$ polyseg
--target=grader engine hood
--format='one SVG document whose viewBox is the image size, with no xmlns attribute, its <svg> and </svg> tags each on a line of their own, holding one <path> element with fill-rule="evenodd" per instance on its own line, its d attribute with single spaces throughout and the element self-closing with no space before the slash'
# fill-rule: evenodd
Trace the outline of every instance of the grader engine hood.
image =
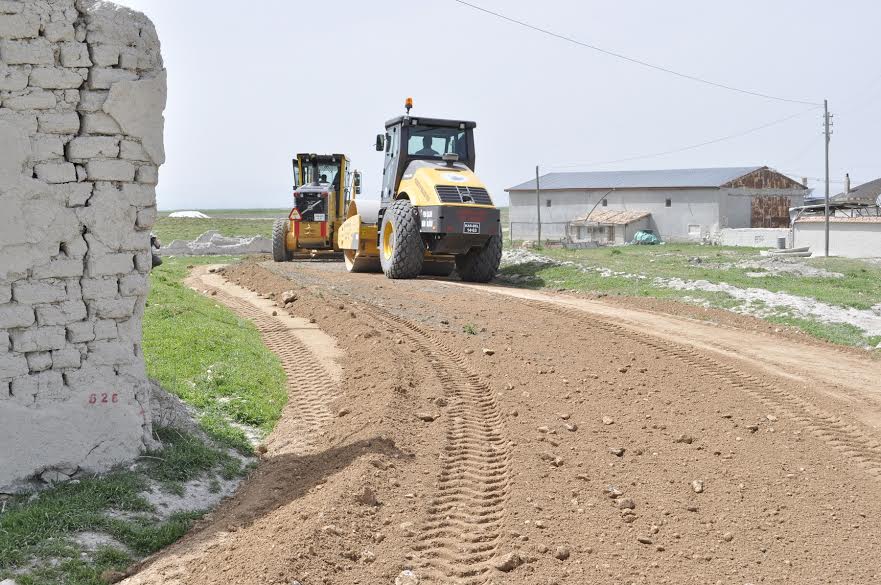
<svg viewBox="0 0 881 585">
<path fill-rule="evenodd" d="M 404 174 L 398 192 L 405 192 L 415 206 L 428 205 L 462 205 L 493 206 L 492 200 L 485 186 L 475 173 L 459 162 L 452 166 L 446 164 L 423 161 L 414 161 L 409 165 Z"/>
</svg>

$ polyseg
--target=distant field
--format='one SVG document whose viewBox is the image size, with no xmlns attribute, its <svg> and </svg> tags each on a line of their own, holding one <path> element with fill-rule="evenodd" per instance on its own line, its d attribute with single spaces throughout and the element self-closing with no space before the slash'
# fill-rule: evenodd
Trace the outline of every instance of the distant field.
<svg viewBox="0 0 881 585">
<path fill-rule="evenodd" d="M 249 219 L 262 219 L 273 218 L 284 216 L 290 212 L 290 208 L 267 208 L 265 209 L 194 209 L 207 215 L 212 218 L 218 218 L 235 219 L 240 218 Z M 160 217 L 165 217 L 177 210 L 166 210 L 158 212 Z"/>
<path fill-rule="evenodd" d="M 161 217 L 155 224 L 152 231 L 158 236 L 163 245 L 169 244 L 175 239 L 191 241 L 209 230 L 214 230 L 225 236 L 233 236 L 248 237 L 258 235 L 271 237 L 273 218 L 278 216 L 271 216 L 267 218 L 241 219 L 217 218 L 213 217 L 209 219 L 175 218 Z"/>
</svg>

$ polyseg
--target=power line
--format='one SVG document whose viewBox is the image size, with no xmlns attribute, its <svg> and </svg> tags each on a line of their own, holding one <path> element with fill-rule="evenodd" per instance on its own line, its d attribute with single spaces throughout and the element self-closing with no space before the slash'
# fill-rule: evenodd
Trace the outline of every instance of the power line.
<svg viewBox="0 0 881 585">
<path fill-rule="evenodd" d="M 587 43 L 578 40 L 525 22 L 462 0 L 453 0 L 457 3 L 521 26 L 601 53 L 610 56 L 696 82 L 747 95 L 784 102 L 818 106 L 823 104 L 815 102 L 780 97 L 740 88 L 712 81 L 695 76 L 680 72 L 631 57 Z"/>
<path fill-rule="evenodd" d="M 671 150 L 605 161 L 598 161 L 590 163 L 581 163 L 565 165 L 548 165 L 552 168 L 570 168 L 594 166 L 658 157 L 690 150 L 744 136 L 787 121 L 818 109 L 818 107 L 812 107 L 798 113 L 787 116 L 749 129 L 742 132 Z"/>
</svg>

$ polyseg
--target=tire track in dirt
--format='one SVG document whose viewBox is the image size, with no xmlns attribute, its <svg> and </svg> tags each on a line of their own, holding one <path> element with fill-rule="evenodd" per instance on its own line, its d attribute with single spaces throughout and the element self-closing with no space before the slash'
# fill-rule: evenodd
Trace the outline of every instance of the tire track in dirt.
<svg viewBox="0 0 881 585">
<path fill-rule="evenodd" d="M 292 432 L 285 435 L 291 438 L 284 443 L 273 447 L 297 454 L 313 454 L 318 447 L 320 431 L 334 418 L 329 406 L 335 395 L 330 373 L 316 360 L 316 356 L 300 339 L 292 329 L 262 309 L 245 300 L 209 283 L 198 275 L 194 275 L 200 291 L 219 301 L 240 316 L 252 322 L 257 328 L 266 347 L 278 356 L 286 376 L 286 386 L 288 398 L 285 419 Z"/>
<path fill-rule="evenodd" d="M 510 444 L 505 434 L 501 415 L 492 390 L 478 375 L 470 371 L 465 358 L 434 334 L 420 326 L 366 301 L 361 306 L 369 316 L 395 329 L 414 348 L 427 358 L 435 376 L 440 380 L 445 390 L 448 407 L 446 414 L 446 444 L 440 456 L 440 468 L 435 491 L 427 507 L 427 517 L 421 522 L 413 552 L 413 563 L 419 568 L 420 582 L 450 585 L 479 585 L 489 582 L 501 540 L 511 475 Z"/>
<path fill-rule="evenodd" d="M 855 425 L 825 411 L 798 395 L 746 373 L 731 365 L 720 362 L 707 355 L 689 347 L 654 337 L 642 335 L 625 326 L 570 308 L 559 307 L 538 301 L 517 299 L 522 303 L 545 312 L 568 317 L 577 321 L 580 327 L 588 327 L 644 345 L 696 368 L 719 381 L 746 393 L 782 416 L 798 422 L 812 434 L 854 462 L 872 477 L 881 478 L 881 442 Z"/>
</svg>

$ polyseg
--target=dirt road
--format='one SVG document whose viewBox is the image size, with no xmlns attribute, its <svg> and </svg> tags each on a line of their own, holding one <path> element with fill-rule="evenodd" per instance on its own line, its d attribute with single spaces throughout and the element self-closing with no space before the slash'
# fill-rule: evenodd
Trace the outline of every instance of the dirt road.
<svg viewBox="0 0 881 585">
<path fill-rule="evenodd" d="M 218 275 L 195 274 L 193 284 L 257 323 L 269 345 L 281 355 L 290 379 L 291 400 L 256 473 L 237 494 L 182 541 L 149 561 L 129 583 L 343 584 L 394 583 L 493 584 L 612 583 L 872 583 L 881 581 L 881 460 L 879 363 L 864 357 L 720 317 L 716 323 L 632 308 L 626 304 L 439 280 L 390 281 L 376 275 L 347 275 L 335 264 L 238 265 Z M 285 311 L 252 290 L 278 301 L 297 295 Z"/>
</svg>

